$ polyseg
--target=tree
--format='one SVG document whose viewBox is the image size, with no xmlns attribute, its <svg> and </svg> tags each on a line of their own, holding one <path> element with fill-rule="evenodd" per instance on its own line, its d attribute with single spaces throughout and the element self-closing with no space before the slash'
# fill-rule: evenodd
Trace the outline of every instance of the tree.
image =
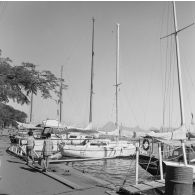
<svg viewBox="0 0 195 195">
<path fill-rule="evenodd" d="M 40 92 L 42 97 L 46 99 L 47 98 L 52 98 L 51 93 L 54 92 L 59 97 L 59 92 L 58 87 L 60 87 L 60 83 L 63 82 L 48 70 L 42 71 L 35 70 L 35 65 L 31 63 L 27 62 L 22 64 L 18 66 L 14 65 L 11 59 L 2 57 L 0 49 L 0 126 L 5 126 L 12 125 L 16 126 L 16 121 L 22 122 L 26 122 L 27 115 L 23 112 L 16 110 L 12 107 L 5 104 L 11 99 L 16 102 L 22 104 L 26 104 L 30 103 L 30 94 L 32 93 L 36 95 L 38 91 Z M 63 83 L 62 88 L 66 89 L 68 86 Z"/>
<path fill-rule="evenodd" d="M 0 50 L 0 102 L 3 103 L 8 103 L 10 98 L 11 99 L 16 102 L 22 104 L 26 103 L 28 104 L 30 102 L 29 97 L 30 99 L 29 95 L 32 93 L 36 95 L 38 91 L 40 92 L 43 98 L 51 98 L 51 92 L 55 92 L 58 96 L 59 92 L 57 89 L 59 87 L 60 83 L 60 79 L 56 77 L 55 76 L 54 74 L 49 71 L 41 71 L 35 70 L 35 65 L 31 63 L 22 63 L 22 64 L 18 66 L 12 65 L 12 60 L 9 58 L 3 58 Z M 67 85 L 63 84 L 63 89 L 67 89 Z"/>
<path fill-rule="evenodd" d="M 27 114 L 21 111 L 17 110 L 10 106 L 6 105 L 2 103 L 0 103 L 0 126 L 5 127 L 11 125 L 16 127 L 17 125 L 16 121 L 21 122 L 25 122 L 27 117 Z"/>
</svg>

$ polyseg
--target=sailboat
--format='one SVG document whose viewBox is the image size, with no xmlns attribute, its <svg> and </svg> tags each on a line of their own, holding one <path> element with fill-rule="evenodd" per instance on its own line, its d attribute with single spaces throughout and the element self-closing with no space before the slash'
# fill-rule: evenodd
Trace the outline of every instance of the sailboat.
<svg viewBox="0 0 195 195">
<path fill-rule="evenodd" d="M 163 144 L 163 146 L 167 145 L 167 146 L 172 148 L 173 149 L 172 151 L 166 151 L 169 152 L 168 158 L 162 162 L 162 169 L 165 174 L 167 164 L 168 165 L 171 166 L 185 166 L 193 168 L 193 172 L 195 175 L 195 163 L 194 165 L 195 153 L 193 147 L 190 147 L 195 143 L 187 141 L 186 140 L 187 129 L 185 126 L 184 110 L 183 99 L 183 93 L 181 75 L 180 58 L 179 45 L 178 32 L 192 25 L 190 25 L 180 30 L 177 29 L 177 25 L 176 8 L 175 2 L 173 2 L 173 10 L 174 22 L 175 32 L 168 35 L 164 37 L 163 38 L 174 35 L 175 37 L 176 50 L 177 64 L 178 88 L 179 86 L 179 100 L 180 110 L 181 124 L 179 128 L 171 132 L 156 133 L 152 132 L 147 135 L 148 136 L 144 141 L 143 143 L 147 141 L 148 145 L 147 149 L 153 146 L 154 146 L 154 141 L 159 144 Z M 155 157 L 150 154 L 151 155 L 145 156 L 147 155 L 139 155 L 139 165 L 148 172 L 153 175 L 159 175 L 160 173 L 160 163 L 159 159 Z M 149 142 L 150 137 L 152 139 L 152 143 L 150 145 Z M 162 156 L 161 151 L 159 155 L 160 156 Z M 177 147 L 178 148 L 174 149 L 173 148 Z"/>
<path fill-rule="evenodd" d="M 77 145 L 61 145 L 60 151 L 61 151 L 62 156 L 76 157 L 85 158 L 102 158 L 123 157 L 127 157 L 131 156 L 135 154 L 135 146 L 131 143 L 129 143 L 125 141 L 112 141 L 108 139 L 92 139 L 90 140 L 84 140 L 81 144 Z M 92 53 L 91 74 L 91 80 L 90 101 L 89 123 L 90 124 L 92 124 L 92 106 L 93 86 L 93 63 L 94 49 L 93 51 L 94 43 L 94 18 L 91 20 L 93 21 L 92 42 Z M 119 42 L 119 24 L 117 24 L 117 38 L 118 36 L 117 43 L 117 62 L 116 66 L 117 70 L 117 74 L 115 75 L 118 75 L 119 58 L 119 48 L 118 50 Z M 117 78 L 116 80 L 116 96 L 117 98 L 118 88 L 119 84 Z M 118 123 L 118 118 L 117 119 L 117 129 L 119 128 Z M 118 114 L 116 116 L 118 117 Z"/>
</svg>

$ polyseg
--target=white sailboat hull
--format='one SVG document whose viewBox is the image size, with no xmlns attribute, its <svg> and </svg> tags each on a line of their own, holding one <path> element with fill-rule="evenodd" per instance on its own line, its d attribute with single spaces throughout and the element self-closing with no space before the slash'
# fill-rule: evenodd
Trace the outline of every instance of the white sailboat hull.
<svg viewBox="0 0 195 195">
<path fill-rule="evenodd" d="M 95 145 L 88 144 L 84 145 L 65 145 L 61 150 L 62 157 L 63 156 L 73 157 L 86 158 L 96 158 L 115 157 L 126 157 L 131 156 L 135 154 L 135 147 L 133 144 L 129 144 L 124 146 L 120 145 L 109 145 L 111 146 L 105 145 L 106 146 L 100 145 L 101 146 Z"/>
</svg>

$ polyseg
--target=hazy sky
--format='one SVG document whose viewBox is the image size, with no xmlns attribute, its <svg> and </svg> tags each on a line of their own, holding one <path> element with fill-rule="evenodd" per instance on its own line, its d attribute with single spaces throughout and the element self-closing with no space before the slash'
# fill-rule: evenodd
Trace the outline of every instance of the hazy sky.
<svg viewBox="0 0 195 195">
<path fill-rule="evenodd" d="M 163 99 L 166 86 L 170 86 L 166 98 L 165 121 L 167 125 L 178 126 L 180 122 L 178 99 L 178 94 L 174 48 L 171 37 L 160 41 L 160 37 L 173 32 L 172 4 L 168 2 L 133 2 L 129 1 L 123 2 L 83 2 L 46 2 L 6 2 L 0 4 L 0 43 L 4 58 L 8 56 L 18 65 L 22 62 L 31 62 L 38 65 L 36 69 L 52 71 L 56 76 L 60 76 L 60 67 L 64 66 L 64 78 L 69 87 L 63 94 L 63 121 L 69 124 L 76 124 L 82 126 L 87 125 L 89 116 L 89 100 L 90 78 L 92 23 L 92 17 L 95 17 L 94 75 L 93 123 L 99 127 L 110 121 L 115 121 L 115 90 L 114 86 L 115 80 L 116 48 L 116 23 L 120 23 L 120 79 L 121 83 L 119 97 L 119 122 L 132 127 L 138 125 L 143 128 L 148 128 L 152 126 L 159 127 L 163 124 Z M 185 114 L 187 124 L 190 120 L 190 113 L 195 111 L 195 54 L 195 25 L 179 34 L 183 79 Z M 33 122 L 37 123 L 47 118 L 57 118 L 57 106 L 54 100 L 43 100 L 39 97 L 34 97 L 33 114 Z M 195 2 L 176 2 L 178 21 L 178 27 L 181 28 L 194 22 L 195 17 Z M 22 110 L 29 114 L 30 106 L 20 106 L 11 102 L 14 107 Z"/>
</svg>

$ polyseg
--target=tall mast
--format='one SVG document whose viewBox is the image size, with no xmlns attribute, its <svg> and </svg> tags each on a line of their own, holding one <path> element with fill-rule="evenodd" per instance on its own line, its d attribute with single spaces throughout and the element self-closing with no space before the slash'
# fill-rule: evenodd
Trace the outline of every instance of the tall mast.
<svg viewBox="0 0 195 195">
<path fill-rule="evenodd" d="M 179 97 L 180 109 L 181 125 L 182 127 L 185 123 L 184 113 L 183 96 L 183 91 L 181 77 L 181 73 L 180 56 L 179 43 L 178 34 L 177 23 L 176 10 L 176 6 L 174 1 L 173 4 L 173 8 L 174 22 L 175 34 L 174 32 L 175 37 L 176 49 L 177 65 L 178 82 L 179 92 Z"/>
<path fill-rule="evenodd" d="M 119 102 L 118 95 L 118 88 L 120 84 L 119 81 L 119 24 L 116 24 L 116 82 L 115 86 L 116 92 L 115 91 L 116 99 L 116 119 L 115 123 L 117 130 L 119 127 L 118 120 L 119 122 L 118 115 L 118 100 Z"/>
<path fill-rule="evenodd" d="M 96 19 L 92 18 L 92 25 L 93 23 L 92 30 L 92 54 L 91 69 L 91 78 L 90 93 L 90 104 L 89 119 L 89 123 L 92 123 L 92 106 L 93 100 L 92 102 L 93 98 L 93 84 L 94 68 L 94 24 L 95 20 Z"/>
<path fill-rule="evenodd" d="M 60 114 L 59 118 L 59 122 L 61 122 L 62 118 L 62 97 L 63 93 L 62 95 L 63 87 L 62 88 L 63 79 L 63 66 L 61 66 L 61 74 L 60 87 L 60 96 L 59 100 L 60 106 L 60 111 L 59 116 Z"/>
<path fill-rule="evenodd" d="M 31 92 L 31 96 L 30 109 L 30 120 L 29 120 L 31 124 L 32 120 L 32 116 L 33 106 L 33 92 Z"/>
<path fill-rule="evenodd" d="M 30 114 L 29 121 L 31 124 L 32 120 L 33 106 L 33 92 L 31 92 L 31 96 L 30 107 Z M 33 74 L 35 70 L 35 65 L 33 65 L 32 68 Z"/>
</svg>

